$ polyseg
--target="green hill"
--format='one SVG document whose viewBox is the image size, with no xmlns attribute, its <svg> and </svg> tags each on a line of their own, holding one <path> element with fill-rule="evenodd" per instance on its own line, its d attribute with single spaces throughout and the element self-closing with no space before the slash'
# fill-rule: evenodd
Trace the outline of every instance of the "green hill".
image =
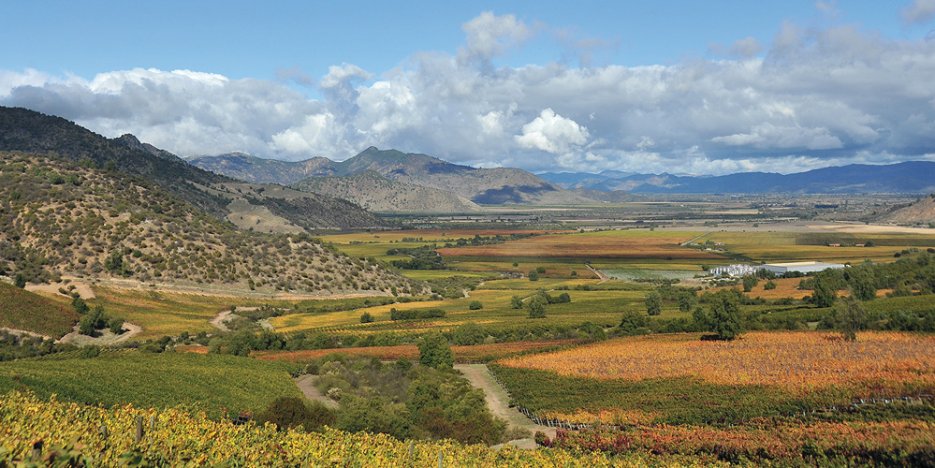
<svg viewBox="0 0 935 468">
<path fill-rule="evenodd" d="M 18 330 L 23 330 L 51 337 L 58 338 L 72 331 L 72 327 L 78 320 L 78 314 L 69 306 L 61 304 L 3 282 L 0 282 L 0 328 L 8 328 Z"/>
</svg>

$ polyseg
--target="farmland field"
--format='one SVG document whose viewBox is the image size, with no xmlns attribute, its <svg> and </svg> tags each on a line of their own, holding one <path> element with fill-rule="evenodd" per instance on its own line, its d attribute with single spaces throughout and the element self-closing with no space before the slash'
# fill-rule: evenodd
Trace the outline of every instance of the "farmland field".
<svg viewBox="0 0 935 468">
<path fill-rule="evenodd" d="M 900 233 L 848 234 L 842 233 L 760 232 L 714 232 L 696 240 L 699 244 L 708 241 L 722 244 L 729 252 L 743 255 L 753 260 L 767 262 L 794 261 L 820 261 L 857 263 L 868 259 L 880 262 L 892 261 L 895 253 L 911 248 L 926 248 L 935 246 L 935 237 L 922 235 Z M 860 247 L 853 245 L 860 243 L 873 245 Z M 833 247 L 829 244 L 841 244 Z"/>
<path fill-rule="evenodd" d="M 306 362 L 332 354 L 344 354 L 354 356 L 376 357 L 383 360 L 408 359 L 418 359 L 419 353 L 417 346 L 413 345 L 397 345 L 350 348 L 339 348 L 293 351 L 267 351 L 257 352 L 252 355 L 261 360 L 296 362 Z M 456 362 L 468 362 L 489 361 L 517 354 L 570 346 L 579 343 L 579 340 L 567 339 L 561 340 L 519 341 L 503 343 L 457 346 L 451 346 Z"/>
<path fill-rule="evenodd" d="M 0 281 L 0 328 L 7 328 L 23 330 L 58 338 L 70 332 L 73 325 L 78 321 L 78 316 L 71 306 L 61 301 L 54 301 L 45 297 L 20 289 Z"/>
<path fill-rule="evenodd" d="M 181 406 L 198 411 L 205 411 L 216 418 L 227 410 L 235 414 L 242 410 L 258 411 L 278 396 L 300 396 L 298 390 L 290 377 L 288 364 L 267 362 L 229 356 L 170 353 L 157 354 L 134 351 L 111 351 L 91 359 L 65 355 L 0 363 L 0 394 L 16 389 L 27 389 L 44 398 L 55 393 L 60 399 L 92 404 L 119 405 L 130 403 L 137 405 L 163 408 Z"/>
</svg>

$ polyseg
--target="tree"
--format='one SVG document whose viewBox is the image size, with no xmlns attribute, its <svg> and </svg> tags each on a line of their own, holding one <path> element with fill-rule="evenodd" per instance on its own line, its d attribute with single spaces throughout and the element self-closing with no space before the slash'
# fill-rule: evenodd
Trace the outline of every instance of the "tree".
<svg viewBox="0 0 935 468">
<path fill-rule="evenodd" d="M 542 266 L 538 266 L 536 269 L 536 272 L 540 274 L 542 274 L 546 273 L 546 268 Z"/>
<path fill-rule="evenodd" d="M 645 299 L 645 302 L 648 315 L 653 316 L 657 316 L 661 314 L 662 308 L 662 297 L 658 292 L 654 291 L 648 294 Z"/>
<path fill-rule="evenodd" d="M 471 301 L 469 304 L 469 310 L 479 310 L 483 308 L 483 304 L 479 301 L 474 300 L 476 301 Z"/>
<path fill-rule="evenodd" d="M 814 278 L 812 300 L 819 307 L 829 307 L 833 305 L 836 298 L 836 292 L 830 283 L 831 283 L 830 279 L 823 275 L 819 274 Z"/>
<path fill-rule="evenodd" d="M 87 313 L 90 309 L 86 302 L 79 296 L 75 296 L 72 301 L 72 305 L 74 309 L 79 315 L 83 315 Z"/>
<path fill-rule="evenodd" d="M 514 309 L 521 309 L 523 306 L 523 302 L 521 297 L 515 295 L 511 297 L 511 308 Z"/>
<path fill-rule="evenodd" d="M 528 273 L 528 277 L 529 281 L 538 281 L 539 279 L 539 274 L 537 271 L 533 270 Z"/>
<path fill-rule="evenodd" d="M 649 319 L 644 315 L 636 311 L 630 310 L 624 313 L 619 327 L 622 332 L 628 335 L 644 334 L 650 331 L 647 327 L 649 324 Z"/>
<path fill-rule="evenodd" d="M 441 333 L 432 333 L 424 336 L 419 342 L 418 346 L 420 353 L 419 361 L 421 365 L 438 369 L 453 367 L 454 360 L 452 352 L 446 339 Z"/>
<path fill-rule="evenodd" d="M 546 300 L 539 295 L 536 295 L 529 299 L 527 306 L 528 313 L 530 318 L 545 318 L 545 312 Z"/>
<path fill-rule="evenodd" d="M 373 316 L 368 312 L 364 312 L 360 317 L 360 323 L 372 323 L 374 320 Z"/>
<path fill-rule="evenodd" d="M 21 289 L 25 288 L 26 284 L 26 280 L 24 275 L 20 273 L 17 273 L 14 278 L 14 284 L 16 287 Z"/>
<path fill-rule="evenodd" d="M 741 332 L 740 309 L 740 293 L 735 290 L 724 290 L 714 294 L 709 317 L 710 318 L 708 330 L 714 332 L 719 340 L 734 340 Z"/>
<path fill-rule="evenodd" d="M 847 273 L 849 286 L 850 286 L 851 296 L 859 300 L 864 301 L 873 300 L 876 296 L 876 285 L 874 275 L 868 266 L 863 266 L 850 269 Z"/>
<path fill-rule="evenodd" d="M 680 312 L 689 312 L 695 304 L 696 300 L 695 294 L 691 292 L 684 292 L 678 295 L 678 304 Z"/>
<path fill-rule="evenodd" d="M 856 332 L 864 327 L 866 318 L 866 313 L 859 301 L 853 298 L 846 298 L 835 306 L 835 312 L 836 324 L 844 339 L 848 341 L 856 341 L 857 337 Z"/>
<path fill-rule="evenodd" d="M 478 324 L 471 322 L 458 326 L 452 333 L 452 341 L 457 345 L 475 345 L 484 341 L 487 337 L 486 333 Z"/>
<path fill-rule="evenodd" d="M 747 275 L 742 278 L 742 283 L 744 292 L 751 292 L 753 288 L 758 284 L 758 279 L 753 275 Z"/>
<path fill-rule="evenodd" d="M 282 431 L 300 426 L 307 431 L 315 431 L 326 425 L 333 425 L 336 419 L 335 414 L 321 403 L 316 401 L 306 404 L 302 399 L 295 397 L 280 397 L 271 402 L 267 408 L 256 416 L 257 421 L 273 423 Z"/>
<path fill-rule="evenodd" d="M 777 284 L 772 280 L 768 280 L 767 282 L 764 286 L 764 290 L 774 290 L 777 288 Z"/>
</svg>

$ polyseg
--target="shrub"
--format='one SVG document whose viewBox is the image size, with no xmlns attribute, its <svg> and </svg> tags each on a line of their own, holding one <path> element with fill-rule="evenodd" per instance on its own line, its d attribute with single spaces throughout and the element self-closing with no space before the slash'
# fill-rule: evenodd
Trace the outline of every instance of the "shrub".
<svg viewBox="0 0 935 468">
<path fill-rule="evenodd" d="M 319 402 L 311 402 L 307 404 L 302 399 L 295 397 L 281 397 L 276 399 L 263 411 L 256 416 L 258 422 L 267 422 L 275 424 L 280 431 L 301 426 L 305 431 L 316 431 L 327 425 L 333 425 L 336 420 L 335 414 L 329 409 Z"/>
<path fill-rule="evenodd" d="M 542 266 L 538 266 L 536 269 L 536 271 L 538 274 L 542 274 L 546 273 L 546 268 Z"/>
<path fill-rule="evenodd" d="M 528 273 L 528 277 L 529 281 L 538 281 L 539 279 L 539 273 L 535 271 L 531 271 Z"/>
<path fill-rule="evenodd" d="M 834 310 L 836 325 L 843 337 L 847 341 L 856 341 L 857 337 L 856 332 L 865 327 L 866 313 L 859 301 L 853 298 L 846 298 L 837 304 Z"/>
<path fill-rule="evenodd" d="M 529 299 L 527 306 L 528 314 L 529 318 L 545 318 L 545 308 L 546 302 L 541 296 L 537 295 Z"/>
<path fill-rule="evenodd" d="M 360 323 L 370 323 L 374 322 L 374 319 L 372 315 L 368 312 L 364 312 L 360 317 Z"/>
<path fill-rule="evenodd" d="M 777 286 L 775 282 L 771 280 L 767 281 L 768 282 L 764 284 L 764 290 L 772 290 L 776 289 Z"/>
<path fill-rule="evenodd" d="M 662 308 L 662 300 L 661 295 L 657 292 L 653 291 L 648 294 L 645 299 L 645 302 L 648 315 L 653 316 L 657 316 L 661 314 Z"/>
<path fill-rule="evenodd" d="M 419 361 L 421 365 L 434 368 L 452 368 L 454 363 L 453 354 L 445 337 L 439 333 L 432 333 L 425 336 L 419 341 L 418 346 L 420 354 Z"/>
<path fill-rule="evenodd" d="M 471 301 L 469 304 L 469 310 L 479 310 L 483 308 L 483 304 L 479 301 Z"/>
<path fill-rule="evenodd" d="M 435 308 L 433 309 L 417 309 L 400 311 L 393 307 L 390 312 L 390 316 L 391 320 L 408 320 L 445 317 L 446 313 L 444 310 Z"/>
<path fill-rule="evenodd" d="M 756 276 L 752 275 L 742 277 L 742 283 L 744 292 L 749 292 L 758 284 L 758 280 Z"/>
<path fill-rule="evenodd" d="M 521 309 L 523 306 L 523 302 L 521 297 L 517 296 L 512 296 L 511 299 L 511 308 L 514 309 Z"/>
</svg>

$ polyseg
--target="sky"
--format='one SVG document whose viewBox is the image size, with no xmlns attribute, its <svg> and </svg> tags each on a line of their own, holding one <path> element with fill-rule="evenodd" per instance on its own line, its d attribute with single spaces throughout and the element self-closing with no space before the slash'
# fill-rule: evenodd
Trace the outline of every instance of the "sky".
<svg viewBox="0 0 935 468">
<path fill-rule="evenodd" d="M 885 164 L 910 160 L 935 160 L 935 0 L 873 1 L 557 1 L 455 2 L 421 1 L 264 2 L 226 1 L 18 1 L 0 2 L 0 105 L 19 106 L 65 117 L 110 138 L 127 133 L 184 157 L 239 152 L 291 161 L 320 155 L 341 161 L 371 146 L 434 155 L 453 162 L 483 167 L 509 166 L 535 171 L 618 171 L 702 175 L 750 171 L 791 172 L 852 163 Z"/>
</svg>

